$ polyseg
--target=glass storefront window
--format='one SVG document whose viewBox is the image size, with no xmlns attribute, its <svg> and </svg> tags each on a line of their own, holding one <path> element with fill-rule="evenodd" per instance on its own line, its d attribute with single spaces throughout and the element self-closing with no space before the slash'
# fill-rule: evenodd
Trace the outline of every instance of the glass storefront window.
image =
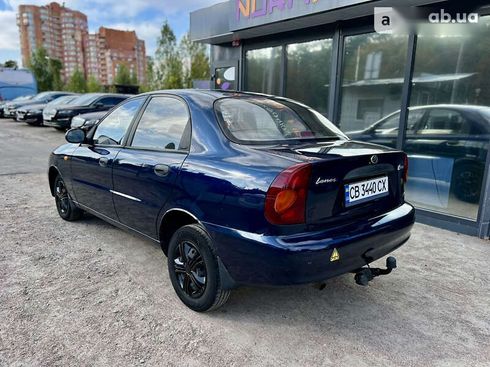
<svg viewBox="0 0 490 367">
<path fill-rule="evenodd" d="M 257 92 L 276 95 L 281 95 L 280 84 L 282 76 L 280 76 L 282 47 L 274 47 L 252 50 L 246 52 L 246 91 Z"/>
<path fill-rule="evenodd" d="M 447 214 L 476 220 L 478 211 L 490 133 L 490 46 L 490 17 L 480 17 L 478 25 L 426 25 L 419 28 L 409 116 L 416 123 L 407 126 L 405 150 L 409 156 L 409 179 L 407 187 L 407 199 L 419 207 Z"/>
<path fill-rule="evenodd" d="M 370 141 L 394 147 L 397 139 L 399 114 L 395 113 L 400 110 L 408 41 L 408 36 L 373 33 L 345 36 L 342 81 L 340 119 L 340 128 L 350 137 L 359 140 Z"/>
<path fill-rule="evenodd" d="M 332 39 L 325 39 L 308 42 L 287 45 L 287 65 L 286 88 L 286 96 L 310 106 L 326 116 L 327 113 L 328 99 L 330 84 L 331 56 L 332 56 Z"/>
</svg>

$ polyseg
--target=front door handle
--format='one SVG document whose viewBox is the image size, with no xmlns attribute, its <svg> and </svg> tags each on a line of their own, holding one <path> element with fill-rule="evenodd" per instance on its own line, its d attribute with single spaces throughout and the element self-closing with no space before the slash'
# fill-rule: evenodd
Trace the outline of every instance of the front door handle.
<svg viewBox="0 0 490 367">
<path fill-rule="evenodd" d="M 169 173 L 170 171 L 170 167 L 167 165 L 161 164 L 157 164 L 159 165 L 155 165 L 154 169 L 154 173 L 158 176 L 162 177 L 166 177 Z"/>
<path fill-rule="evenodd" d="M 104 157 L 100 158 L 99 158 L 98 162 L 101 167 L 107 167 L 109 160 L 108 158 Z"/>
</svg>

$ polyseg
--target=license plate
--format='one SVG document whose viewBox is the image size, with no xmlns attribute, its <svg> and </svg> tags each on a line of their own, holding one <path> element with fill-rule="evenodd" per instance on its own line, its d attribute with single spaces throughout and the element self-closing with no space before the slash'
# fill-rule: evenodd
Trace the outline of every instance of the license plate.
<svg viewBox="0 0 490 367">
<path fill-rule="evenodd" d="M 345 191 L 345 203 L 346 207 L 358 204 L 381 197 L 389 195 L 388 180 L 388 176 L 378 178 L 344 185 Z"/>
</svg>

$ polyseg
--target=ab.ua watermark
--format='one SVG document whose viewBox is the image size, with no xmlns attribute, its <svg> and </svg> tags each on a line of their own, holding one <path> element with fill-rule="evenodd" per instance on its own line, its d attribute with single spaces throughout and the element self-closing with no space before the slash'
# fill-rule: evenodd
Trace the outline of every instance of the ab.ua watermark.
<svg viewBox="0 0 490 367">
<path fill-rule="evenodd" d="M 477 24 L 479 21 L 479 14 L 476 12 L 462 12 L 448 11 L 444 9 L 412 8 L 374 7 L 374 28 L 376 32 L 383 33 L 391 33 L 406 30 L 409 25 L 422 23 L 429 24 Z"/>
</svg>

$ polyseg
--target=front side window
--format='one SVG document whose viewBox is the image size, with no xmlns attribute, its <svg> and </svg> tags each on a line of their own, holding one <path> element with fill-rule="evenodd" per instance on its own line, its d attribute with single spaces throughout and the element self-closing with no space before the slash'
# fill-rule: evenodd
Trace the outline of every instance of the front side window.
<svg viewBox="0 0 490 367">
<path fill-rule="evenodd" d="M 102 121 L 98 126 L 93 137 L 94 144 L 103 145 L 120 145 L 122 142 L 133 119 L 137 113 L 145 98 L 138 98 L 127 102 L 117 108 L 113 111 L 105 118 Z"/>
<path fill-rule="evenodd" d="M 218 119 L 225 133 L 231 140 L 247 144 L 260 144 L 290 142 L 305 140 L 346 138 L 344 134 L 319 113 L 302 105 L 287 101 L 258 97 L 248 98 L 225 98 L 217 102 L 215 107 Z"/>
<path fill-rule="evenodd" d="M 190 127 L 190 122 L 188 109 L 184 102 L 175 98 L 167 97 L 154 97 L 148 104 L 136 129 L 131 146 L 144 149 L 171 150 L 185 150 L 189 147 L 185 141 L 189 135 L 185 133 Z"/>
<path fill-rule="evenodd" d="M 470 130 L 470 124 L 459 112 L 450 110 L 440 109 L 435 109 L 430 111 L 429 115 L 424 124 L 417 132 L 417 134 L 426 135 L 448 134 L 449 135 L 468 134 Z"/>
</svg>

